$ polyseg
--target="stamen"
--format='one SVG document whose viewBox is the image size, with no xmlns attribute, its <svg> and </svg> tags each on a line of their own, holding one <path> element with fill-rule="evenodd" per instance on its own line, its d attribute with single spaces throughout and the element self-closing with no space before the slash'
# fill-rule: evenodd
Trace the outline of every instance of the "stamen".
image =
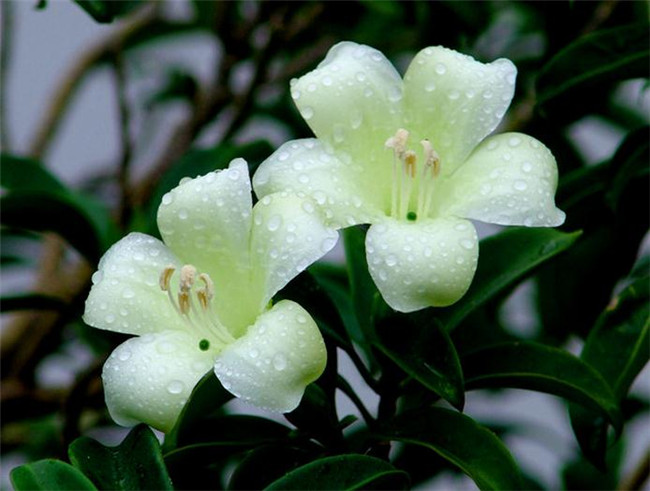
<svg viewBox="0 0 650 491">
<path fill-rule="evenodd" d="M 395 135 L 387 139 L 384 147 L 393 149 L 393 177 L 391 203 L 391 216 L 397 217 L 398 207 L 402 208 L 399 204 L 399 192 L 398 190 L 402 188 L 401 177 L 401 173 L 399 167 L 404 161 L 406 151 L 406 147 L 409 136 L 409 132 L 402 128 L 397 130 Z"/>
<path fill-rule="evenodd" d="M 161 273 L 159 280 L 159 284 L 162 291 L 168 291 L 169 289 L 170 280 L 175 270 L 174 266 L 167 266 Z"/>
<path fill-rule="evenodd" d="M 432 146 L 429 140 L 425 139 L 420 142 L 423 148 L 425 160 L 421 177 L 418 200 L 418 216 L 427 216 L 431 205 L 435 183 L 434 185 L 435 178 L 440 174 L 440 160 L 439 156 Z"/>
<path fill-rule="evenodd" d="M 180 311 L 182 315 L 188 316 L 191 307 L 190 302 L 190 298 L 189 293 L 185 291 L 178 292 L 178 302 Z"/>
</svg>

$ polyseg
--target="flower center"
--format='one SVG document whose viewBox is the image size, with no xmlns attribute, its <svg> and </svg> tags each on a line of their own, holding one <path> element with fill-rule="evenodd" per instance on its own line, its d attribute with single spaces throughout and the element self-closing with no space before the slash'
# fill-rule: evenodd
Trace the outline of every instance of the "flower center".
<svg viewBox="0 0 650 491">
<path fill-rule="evenodd" d="M 420 141 L 423 151 L 423 164 L 418 176 L 417 153 L 407 147 L 409 135 L 407 130 L 400 128 L 395 135 L 386 140 L 385 147 L 393 149 L 393 175 L 391 205 L 391 216 L 398 219 L 405 219 L 409 221 L 414 221 L 424 218 L 429 215 L 432 201 L 435 181 L 440 172 L 441 165 L 439 156 L 427 139 Z M 417 180 L 418 184 L 418 195 L 415 210 L 409 209 L 413 187 Z"/>
<path fill-rule="evenodd" d="M 198 346 L 201 351 L 207 351 L 210 347 L 210 340 L 221 346 L 232 343 L 235 339 L 220 321 L 212 301 L 214 294 L 214 283 L 207 273 L 199 273 L 193 265 L 187 264 L 180 269 L 180 280 L 177 294 L 174 296 L 170 283 L 176 269 L 172 266 L 166 267 L 161 273 L 159 280 L 161 290 L 167 293 L 170 302 L 176 311 L 188 326 L 203 337 Z"/>
</svg>

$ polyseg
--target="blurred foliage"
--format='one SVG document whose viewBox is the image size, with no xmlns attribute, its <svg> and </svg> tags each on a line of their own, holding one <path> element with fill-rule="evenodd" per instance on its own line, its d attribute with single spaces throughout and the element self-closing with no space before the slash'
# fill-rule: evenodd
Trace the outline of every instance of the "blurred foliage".
<svg viewBox="0 0 650 491">
<path fill-rule="evenodd" d="M 630 422 L 648 414 L 648 402 L 629 392 L 649 357 L 648 250 L 639 250 L 649 228 L 649 117 L 637 104 L 648 88 L 650 60 L 649 11 L 647 2 L 379 1 L 365 0 L 340 2 L 186 1 L 190 17 L 177 20 L 165 12 L 165 2 L 73 0 L 95 22 L 113 23 L 117 34 L 87 58 L 77 80 L 106 65 L 116 76 L 122 126 L 135 110 L 145 115 L 145 124 L 123 137 L 120 160 L 73 190 L 50 172 L 48 147 L 56 140 L 56 119 L 33 155 L 2 154 L 2 273 L 34 275 L 35 289 L 5 293 L 2 340 L 2 453 L 30 462 L 11 472 L 14 489 L 318 489 L 402 489 L 427 482 L 444 472 L 464 472 L 482 489 L 539 488 L 534 469 L 520 469 L 504 442 L 518 431 L 515 423 L 498 428 L 486 421 L 444 407 L 446 402 L 462 411 L 467 390 L 520 388 L 553 394 L 566 400 L 580 453 L 564 465 L 556 481 L 571 490 L 641 485 L 648 475 L 621 475 Z M 253 171 L 277 146 L 258 129 L 266 124 L 286 140 L 311 134 L 290 100 L 288 81 L 315 67 L 331 46 L 342 39 L 368 44 L 384 52 L 402 71 L 414 53 L 429 45 L 444 45 L 486 61 L 507 56 L 519 69 L 516 95 L 503 127 L 532 134 L 553 150 L 561 173 L 556 203 L 568 216 L 561 229 L 511 229 L 482 241 L 478 272 L 468 294 L 454 306 L 406 315 L 392 313 L 378 295 L 365 264 L 364 226 L 343 231 L 347 265 L 316 264 L 292 281 L 278 296 L 296 300 L 313 314 L 326 339 L 330 362 L 324 376 L 307 390 L 300 406 L 281 423 L 256 416 L 232 414 L 226 405 L 231 396 L 210 373 L 195 389 L 174 429 L 160 444 L 148 427 L 137 426 L 115 447 L 106 447 L 87 435 L 115 429 L 106 412 L 99 376 L 104 359 L 124 336 L 87 328 L 80 320 L 92 273 L 105 250 L 127 231 L 157 234 L 154 217 L 162 196 L 182 178 L 225 167 L 233 157 L 245 157 Z M 213 79 L 206 82 L 182 67 L 157 59 L 163 78 L 133 98 L 124 96 L 141 56 L 159 45 L 184 41 L 198 33 L 220 54 L 209 69 Z M 499 311 L 512 292 L 525 281 L 534 283 L 533 315 L 539 328 L 533 336 L 522 336 Z M 134 170 L 137 155 L 151 150 L 155 116 L 180 103 L 188 114 L 158 153 L 151 171 Z M 594 118 L 621 136 L 616 152 L 593 164 L 574 128 Z M 71 358 L 71 345 L 88 358 L 64 387 L 50 387 L 38 376 L 55 357 Z M 346 352 L 366 384 L 381 398 L 375 415 L 337 370 L 337 352 Z M 338 415 L 334 398 L 338 389 L 357 405 L 363 421 Z M 62 111 L 81 87 L 73 83 L 53 111 Z M 584 348 L 578 357 L 564 347 L 577 339 Z M 31 15 L 48 16 L 49 3 L 42 1 Z"/>
</svg>

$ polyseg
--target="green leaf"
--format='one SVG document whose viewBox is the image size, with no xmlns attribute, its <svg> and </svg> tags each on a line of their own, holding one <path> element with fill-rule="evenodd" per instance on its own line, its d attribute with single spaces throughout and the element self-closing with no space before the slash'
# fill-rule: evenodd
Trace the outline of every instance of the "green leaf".
<svg viewBox="0 0 650 491">
<path fill-rule="evenodd" d="M 119 233 L 105 207 L 93 199 L 68 189 L 53 175 L 37 161 L 4 154 L 2 158 L 2 187 L 10 191 L 2 197 L 2 221 L 4 226 L 15 228 L 19 230 L 50 231 L 57 233 L 65 239 L 83 255 L 93 263 L 97 262 L 105 250 L 118 239 Z"/>
<path fill-rule="evenodd" d="M 93 262 L 97 262 L 104 251 L 106 246 L 101 239 L 100 234 L 93 222 L 84 210 L 79 207 L 77 203 L 65 194 L 51 193 L 46 194 L 38 191 L 16 191 L 3 196 L 0 200 L 0 206 L 2 210 L 2 225 L 42 232 L 48 231 L 57 233 L 65 239 L 83 255 Z"/>
<path fill-rule="evenodd" d="M 650 142 L 648 138 L 650 131 L 650 126 L 644 126 L 628 134 L 617 150 L 610 164 L 610 167 L 618 170 L 612 181 L 611 186 L 606 195 L 607 202 L 612 209 L 616 210 L 627 187 L 631 181 L 640 177 L 647 180 L 647 176 L 650 171 L 648 164 L 650 160 Z"/>
<path fill-rule="evenodd" d="M 623 402 L 634 380 L 650 359 L 650 301 L 648 275 L 630 285 L 617 296 L 601 316 L 587 339 L 581 355 L 582 359 L 594 367 L 611 387 L 618 402 Z M 578 441 L 586 457 L 600 468 L 604 468 L 608 442 L 608 425 L 598 413 L 585 408 L 572 405 L 570 409 L 571 422 Z"/>
<path fill-rule="evenodd" d="M 312 460 L 314 456 L 312 451 L 289 445 L 270 445 L 257 448 L 249 452 L 234 471 L 227 489 L 236 490 L 243 490 L 262 489 L 292 470 Z"/>
<path fill-rule="evenodd" d="M 553 57 L 543 69 L 537 81 L 538 101 L 546 111 L 552 103 L 559 113 L 571 112 L 564 103 L 568 103 L 573 108 L 577 108 L 582 104 L 576 104 L 577 100 L 581 101 L 586 97 L 594 97 L 594 88 L 612 82 L 641 77 L 647 77 L 650 60 L 649 26 L 647 22 L 620 26 L 594 32 L 580 38 L 566 47 Z"/>
<path fill-rule="evenodd" d="M 142 3 L 140 0 L 122 0 L 118 1 L 112 0 L 73 0 L 83 9 L 96 21 L 100 23 L 110 23 L 117 17 L 128 14 Z"/>
<path fill-rule="evenodd" d="M 464 405 L 463 375 L 457 352 L 447 332 L 437 320 L 423 313 L 409 315 L 395 314 L 381 320 L 376 327 L 376 340 L 375 345 L 409 375 L 459 409 Z"/>
<path fill-rule="evenodd" d="M 430 407 L 404 413 L 393 420 L 381 436 L 391 440 L 404 442 L 425 447 L 435 452 L 469 476 L 480 489 L 522 489 L 520 472 L 514 460 L 505 446 L 495 434 L 466 415 L 450 410 L 438 407 Z"/>
<path fill-rule="evenodd" d="M 566 233 L 546 228 L 512 228 L 481 241 L 479 252 L 479 260 L 476 275 L 466 295 L 453 306 L 443 310 L 437 308 L 436 312 L 448 331 L 452 330 L 466 317 L 476 309 L 513 286 L 533 272 L 536 267 L 567 249 L 577 240 L 581 232 Z"/>
<path fill-rule="evenodd" d="M 46 459 L 20 466 L 12 470 L 10 474 L 11 481 L 16 491 L 29 491 L 40 490 L 49 491 L 86 490 L 95 490 L 97 489 L 90 480 L 74 467 L 64 462 L 52 459 Z"/>
<path fill-rule="evenodd" d="M 210 418 L 223 413 L 222 406 L 234 397 L 231 393 L 224 389 L 212 370 L 210 370 L 197 384 L 191 394 L 172 430 L 166 435 L 162 449 L 166 453 L 180 445 L 194 441 L 197 435 L 202 434 L 205 421 Z"/>
<path fill-rule="evenodd" d="M 90 437 L 81 437 L 72 442 L 68 449 L 69 457 L 74 466 L 84 472 L 100 489 L 123 490 L 150 489 L 169 490 L 174 489 L 163 461 L 159 442 L 151 430 L 145 425 L 138 425 L 130 432 L 122 443 L 115 447 L 106 447 Z"/>
<path fill-rule="evenodd" d="M 269 491 L 276 490 L 332 489 L 343 490 L 370 489 L 407 489 L 409 480 L 407 474 L 396 469 L 388 463 L 377 458 L 354 454 L 348 454 L 322 458 L 298 468 L 272 483 L 265 489 Z"/>
<path fill-rule="evenodd" d="M 367 263 L 365 248 L 366 226 L 356 226 L 343 229 L 342 234 L 344 242 L 351 294 L 361 332 L 366 338 L 365 344 L 371 335 L 376 305 L 382 298 L 369 273 Z"/>
<path fill-rule="evenodd" d="M 67 188 L 53 175 L 37 161 L 31 159 L 18 157 L 7 154 L 1 154 L 0 159 L 2 162 L 2 173 L 0 176 L 0 182 L 2 187 L 10 191 L 42 191 L 50 193 L 54 191 L 67 192 Z"/>
<path fill-rule="evenodd" d="M 562 397 L 595 410 L 606 417 L 619 429 L 621 424 L 621 416 L 619 407 L 615 397 L 608 385 L 598 372 L 585 362 L 566 351 L 537 343 L 513 341 L 494 345 L 464 355 L 461 361 L 465 376 L 465 385 L 468 390 L 480 388 L 518 388 L 539 391 Z"/>
<path fill-rule="evenodd" d="M 0 298 L 0 312 L 8 312 L 22 310 L 49 310 L 60 311 L 67 305 L 64 301 L 58 298 L 40 294 L 28 294 L 24 295 L 20 295 Z"/>
</svg>

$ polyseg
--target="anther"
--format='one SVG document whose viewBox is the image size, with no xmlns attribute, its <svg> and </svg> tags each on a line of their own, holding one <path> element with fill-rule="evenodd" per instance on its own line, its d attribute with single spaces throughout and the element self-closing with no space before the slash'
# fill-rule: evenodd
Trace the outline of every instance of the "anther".
<svg viewBox="0 0 650 491">
<path fill-rule="evenodd" d="M 172 276 L 175 271 L 175 268 L 171 266 L 167 266 L 161 273 L 159 280 L 159 284 L 162 291 L 168 291 L 169 289 L 170 280 Z"/>
<path fill-rule="evenodd" d="M 410 150 L 405 152 L 404 159 L 404 168 L 406 173 L 409 177 L 414 178 L 416 170 L 416 163 L 417 157 L 414 151 Z"/>
<path fill-rule="evenodd" d="M 433 176 L 436 177 L 440 174 L 440 159 L 437 153 L 433 148 L 429 140 L 425 139 L 420 142 L 422 146 L 424 151 L 425 163 L 425 173 L 427 168 L 431 168 Z"/>
<path fill-rule="evenodd" d="M 195 267 L 191 265 L 185 265 L 181 268 L 180 281 L 180 288 L 182 292 L 188 292 L 191 288 L 195 281 L 197 271 Z"/>
<path fill-rule="evenodd" d="M 401 160 L 405 157 L 406 147 L 409 135 L 408 131 L 400 127 L 397 131 L 395 135 L 387 139 L 385 143 L 385 147 L 393 149 L 397 158 Z"/>
<path fill-rule="evenodd" d="M 186 291 L 182 291 L 178 293 L 178 299 L 179 307 L 181 314 L 187 315 L 190 312 L 191 306 L 189 293 Z"/>
</svg>

